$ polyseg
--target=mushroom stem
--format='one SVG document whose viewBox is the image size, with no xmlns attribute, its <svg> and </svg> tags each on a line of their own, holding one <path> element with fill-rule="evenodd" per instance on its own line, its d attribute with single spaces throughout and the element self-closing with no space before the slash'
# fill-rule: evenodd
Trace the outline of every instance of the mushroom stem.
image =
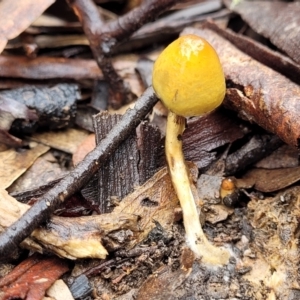
<svg viewBox="0 0 300 300">
<path fill-rule="evenodd" d="M 183 213 L 183 218 L 186 235 L 187 243 L 191 250 L 205 263 L 216 265 L 223 265 L 228 263 L 230 255 L 226 249 L 213 246 L 207 239 L 201 227 L 200 220 L 191 187 L 189 172 L 186 166 L 182 149 L 182 135 L 185 129 L 185 117 L 179 116 L 172 112 L 168 113 L 165 147 L 167 161 L 172 182 L 180 202 Z"/>
</svg>

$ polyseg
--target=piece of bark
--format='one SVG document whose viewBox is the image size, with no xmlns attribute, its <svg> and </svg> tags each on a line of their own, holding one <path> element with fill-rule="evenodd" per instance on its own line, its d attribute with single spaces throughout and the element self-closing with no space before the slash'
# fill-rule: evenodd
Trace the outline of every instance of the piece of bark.
<svg viewBox="0 0 300 300">
<path fill-rule="evenodd" d="M 78 92 L 78 86 L 74 84 L 59 84 L 52 86 L 39 87 L 33 86 L 26 86 L 22 88 L 14 89 L 0 92 L 0 96 L 3 98 L 14 99 L 16 103 L 15 111 L 17 110 L 20 102 L 21 106 L 25 105 L 28 109 L 33 110 L 37 117 L 34 121 L 31 117 L 29 122 L 23 119 L 18 119 L 13 122 L 11 130 L 15 132 L 20 132 L 31 133 L 38 127 L 45 127 L 48 129 L 57 129 L 65 127 L 69 125 L 74 121 L 76 110 L 76 101 L 79 97 Z"/>
<path fill-rule="evenodd" d="M 283 143 L 277 136 L 271 135 L 264 135 L 255 135 L 251 138 L 249 142 L 236 151 L 227 156 L 226 160 L 226 164 L 225 171 L 226 175 L 232 175 L 239 171 L 246 169 L 250 165 L 255 163 L 268 155 L 282 145 Z"/>
<path fill-rule="evenodd" d="M 63 274 L 68 271 L 68 267 L 67 262 L 56 257 L 51 257 L 47 258 L 37 255 L 33 255 L 33 256 L 24 261 L 20 264 L 9 274 L 3 278 L 0 279 L 0 285 L 2 292 L 0 295 L 0 300 L 17 299 L 40 300 L 44 296 L 46 291 L 52 284 L 56 280 Z"/>
<path fill-rule="evenodd" d="M 70 285 L 70 290 L 72 294 L 75 299 L 85 299 L 92 294 L 93 289 L 86 275 L 83 274 L 75 278 L 71 286 Z"/>
<path fill-rule="evenodd" d="M 300 46 L 300 42 L 299 38 L 300 32 L 300 3 L 296 2 L 290 3 L 277 1 L 274 3 L 266 1 L 241 1 L 240 3 L 231 7 L 232 10 L 237 13 L 257 32 L 265 37 L 270 39 L 270 41 L 280 49 L 286 53 L 296 62 L 300 65 L 300 54 L 299 50 Z"/>
<path fill-rule="evenodd" d="M 104 259 L 108 254 L 108 250 L 112 251 L 121 247 L 124 247 L 132 241 L 132 237 L 134 231 L 138 231 L 138 216 L 132 214 L 121 213 L 117 214 L 105 214 L 72 218 L 61 217 L 53 216 L 44 227 L 39 228 L 33 231 L 31 237 L 44 248 L 58 255 L 69 259 L 90 258 Z M 118 232 L 123 235 L 123 239 L 118 241 L 114 236 Z"/>
<path fill-rule="evenodd" d="M 183 135 L 183 151 L 187 160 L 193 161 L 197 164 L 198 168 L 202 168 L 206 167 L 216 159 L 217 152 L 211 152 L 219 147 L 229 143 L 231 143 L 243 137 L 249 129 L 236 118 L 232 117 L 224 110 L 218 110 L 205 116 L 190 119 L 187 123 L 187 127 Z"/>
<path fill-rule="evenodd" d="M 18 36 L 22 32 L 36 19 L 55 1 L 51 0 L 44 1 L 44 0 L 39 1 L 31 0 L 25 0 L 21 3 L 17 0 L 3 0 L 0 4 L 0 26 L 1 30 L 0 41 L 0 53 L 2 52 L 8 40 L 12 39 Z"/>
<path fill-rule="evenodd" d="M 116 150 L 119 145 L 132 131 L 149 112 L 158 100 L 152 88 L 148 88 L 135 104 L 134 109 L 128 111 L 124 114 L 122 119 L 111 131 L 83 161 L 72 171 L 68 174 L 55 186 L 40 198 L 38 202 L 32 207 L 17 221 L 4 232 L 0 235 L 0 259 L 6 259 L 21 242 L 37 227 L 48 219 L 52 213 L 68 198 L 88 182 L 91 177 L 98 171 L 100 164 L 108 158 L 112 152 Z"/>
<path fill-rule="evenodd" d="M 192 33 L 206 38 L 210 44 L 214 47 L 218 54 L 225 74 L 227 85 L 227 90 L 224 103 L 226 107 L 237 111 L 241 117 L 251 122 L 255 122 L 265 129 L 274 133 L 287 143 L 293 146 L 300 146 L 300 125 L 299 121 L 300 101 L 300 87 L 280 74 L 252 59 L 243 53 L 226 40 L 210 30 L 206 29 L 198 29 L 188 28 L 182 34 Z"/>
<path fill-rule="evenodd" d="M 220 28 L 216 23 L 210 22 L 206 23 L 204 26 L 214 31 L 235 45 L 239 49 L 253 58 L 287 77 L 296 83 L 300 85 L 300 64 L 296 63 L 286 56 L 278 52 L 274 51 L 267 47 L 250 38 L 240 34 L 235 33 L 229 29 Z"/>
<path fill-rule="evenodd" d="M 114 205 L 112 199 L 119 201 L 131 192 L 137 187 L 141 185 L 155 173 L 158 167 L 159 155 L 161 148 L 160 139 L 160 133 L 158 129 L 146 123 L 141 123 L 137 128 L 120 146 L 115 153 L 113 153 L 109 159 L 98 172 L 98 198 L 99 208 L 102 213 L 106 213 L 111 211 Z M 121 119 L 121 115 L 111 115 L 107 112 L 102 112 L 94 117 L 94 126 L 96 134 L 96 143 L 98 144 Z"/>
</svg>

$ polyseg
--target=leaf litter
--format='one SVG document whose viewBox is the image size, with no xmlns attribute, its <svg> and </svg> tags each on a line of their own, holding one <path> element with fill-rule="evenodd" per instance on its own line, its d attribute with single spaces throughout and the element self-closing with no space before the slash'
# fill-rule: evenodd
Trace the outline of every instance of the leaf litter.
<svg viewBox="0 0 300 300">
<path fill-rule="evenodd" d="M 72 200 L 90 202 L 89 210 L 74 217 L 52 216 L 49 221 L 35 227 L 31 235 L 21 243 L 21 247 L 43 253 L 42 260 L 46 260 L 49 253 L 68 258 L 61 261 L 70 262 L 77 258 L 68 275 L 62 276 L 76 298 L 93 296 L 102 299 L 210 299 L 297 299 L 299 287 L 297 263 L 298 251 L 298 165 L 297 152 L 288 154 L 289 162 L 270 156 L 268 164 L 260 160 L 283 144 L 277 137 L 263 130 L 271 131 L 293 147 L 298 146 L 297 84 L 262 65 L 237 50 L 231 44 L 207 29 L 187 29 L 206 36 L 220 54 L 227 81 L 227 95 L 225 107 L 235 110 L 246 121 L 242 121 L 233 113 L 223 108 L 207 118 L 204 129 L 197 120 L 189 119 L 189 126 L 183 138 L 186 155 L 195 164 L 188 164 L 194 171 L 194 184 L 202 193 L 203 198 L 196 203 L 206 217 L 203 221 L 206 236 L 217 246 L 227 246 L 232 256 L 227 267 L 212 268 L 205 265 L 186 248 L 184 234 L 181 223 L 182 213 L 167 173 L 163 156 L 158 152 L 153 157 L 161 170 L 144 176 L 144 180 L 120 198 L 113 194 L 110 213 L 99 215 L 98 179 L 91 180 L 93 193 L 84 193 L 85 183 L 71 190 Z M 57 78 L 74 78 L 82 91 L 90 91 L 75 100 L 82 105 L 96 90 L 92 81 L 104 78 L 109 81 L 107 74 L 102 74 L 94 60 L 57 58 L 38 56 L 35 61 L 45 62 L 46 69 L 40 69 L 33 59 L 25 56 L 14 56 L 15 62 L 19 59 L 20 64 L 12 64 L 11 56 L 1 56 L 4 67 L 7 62 L 12 68 L 2 69 L 2 76 L 15 77 L 17 81 L 6 80 L 6 85 L 24 85 L 18 78 L 50 80 Z M 4 189 L 10 185 L 10 193 L 14 190 L 12 183 L 22 173 L 9 179 L 1 191 L 1 208 L 6 218 L 0 218 L 1 231 L 20 217 L 30 206 L 15 201 Z M 20 131 L 9 132 L 15 114 L 11 114 L 6 127 L 1 128 L 1 138 L 6 145 L 3 149 L 22 146 L 29 154 L 34 144 Z M 32 204 L 48 190 L 64 181 L 58 177 L 55 181 L 37 183 L 36 189 L 15 193 L 16 197 Z M 59 146 L 61 138 L 54 133 L 51 147 L 60 149 L 53 162 L 65 152 L 76 154 L 85 135 L 78 140 L 71 138 L 63 147 Z M 233 191 L 223 199 L 221 185 L 227 174 L 234 185 Z M 144 88 L 134 79 L 133 95 L 139 96 Z M 14 252 L 12 264 L 17 265 L 24 250 L 20 249 Z M 160 128 L 163 128 L 163 109 L 155 109 L 151 119 L 155 121 L 155 114 L 160 113 Z M 27 104 L 23 109 L 21 119 L 28 120 L 28 110 L 34 108 Z M 33 56 L 37 54 L 31 44 L 26 44 L 27 56 Z M 71 42 L 67 43 L 75 54 L 84 50 Z M 73 289 L 78 282 L 82 282 L 84 287 L 78 296 Z M 132 65 L 123 65 L 119 74 L 125 80 L 127 67 L 132 69 Z M 280 62 L 288 61 L 289 68 L 297 68 L 281 53 Z M 9 264 L 2 264 L 3 276 L 13 267 Z M 163 151 L 163 139 L 158 139 L 155 145 Z M 247 16 L 247 7 L 240 11 L 232 7 L 237 12 Z M 118 175 L 118 166 L 107 168 Z M 28 33 L 44 29 L 31 27 Z M 5 51 L 16 51 L 10 44 Z M 259 47 L 260 51 L 270 54 L 266 48 Z M 25 170 L 34 162 L 27 160 Z M 26 298 L 19 288 L 18 297 Z M 289 73 L 284 71 L 286 76 L 296 82 Z M 214 6 L 213 10 L 219 12 L 221 6 Z M 290 5 L 282 4 L 285 9 L 290 11 Z M 61 120 L 66 122 L 63 126 L 70 126 L 69 120 Z M 108 105 L 117 105 L 106 98 Z M 97 256 L 98 259 L 77 259 Z M 26 76 L 26 69 L 29 65 L 31 71 Z M 213 25 L 207 26 L 220 33 Z M 197 182 L 198 167 L 201 175 Z M 80 15 L 84 12 L 79 3 Z M 33 283 L 28 287 L 37 290 Z M 296 62 L 297 56 L 289 54 Z M 69 63 L 72 69 L 64 69 Z M 136 45 L 133 37 L 131 46 Z M 8 171 L 5 163 L 3 171 Z M 57 278 L 61 276 L 57 268 Z M 15 292 L 11 288 L 10 297 Z M 72 30 L 69 22 L 66 27 Z M 93 130 L 90 124 L 86 129 Z M 256 142 L 253 148 L 253 136 Z M 73 28 L 80 28 L 78 23 Z M 10 284 L 5 284 L 8 291 Z M 156 57 L 150 53 L 148 57 Z"/>
</svg>

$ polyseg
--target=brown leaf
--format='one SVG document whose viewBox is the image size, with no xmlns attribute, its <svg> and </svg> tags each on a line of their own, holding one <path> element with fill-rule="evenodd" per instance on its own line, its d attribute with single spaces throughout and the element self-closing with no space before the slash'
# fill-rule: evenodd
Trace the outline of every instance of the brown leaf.
<svg viewBox="0 0 300 300">
<path fill-rule="evenodd" d="M 0 279 L 0 286 L 4 292 L 1 296 L 1 300 L 5 300 L 17 298 L 32 300 L 37 300 L 42 299 L 45 294 L 45 291 L 51 286 L 53 282 L 68 270 L 67 262 L 56 257 L 43 258 L 43 257 L 34 254 L 33 256 L 24 261 L 16 267 L 13 271 L 3 278 Z"/>
<path fill-rule="evenodd" d="M 32 134 L 31 138 L 32 140 L 49 146 L 56 149 L 63 151 L 67 153 L 75 153 L 78 147 L 82 142 L 89 134 L 87 131 L 80 129 L 72 128 L 66 129 L 68 130 L 52 131 Z"/>
<path fill-rule="evenodd" d="M 4 0 L 0 2 L 0 27 L 1 31 L 0 42 L 0 53 L 2 52 L 8 40 L 12 39 L 18 36 L 22 32 L 36 19 L 55 1 L 53 0 L 43 0 L 39 1 L 31 0 L 24 0 L 21 2 L 17 0 Z"/>
<path fill-rule="evenodd" d="M 6 190 L 0 189 L 0 217 L 1 215 L 0 222 L 0 229 L 3 228 L 1 227 L 6 228 L 16 221 L 20 216 L 28 210 L 29 206 L 29 205 L 18 202 L 15 198 L 11 197 Z"/>
<path fill-rule="evenodd" d="M 192 33 L 197 34 L 207 39 L 216 50 L 220 58 L 226 78 L 227 86 L 225 105 L 232 109 L 238 111 L 239 115 L 250 122 L 255 122 L 267 130 L 276 134 L 287 143 L 294 146 L 298 146 L 300 138 L 300 125 L 299 121 L 300 101 L 300 87 L 278 73 L 247 56 L 227 41 L 210 30 L 190 29 L 185 29 L 184 34 Z"/>
<path fill-rule="evenodd" d="M 291 3 L 276 1 L 275 3 L 266 1 L 242 1 L 237 5 L 232 7 L 233 11 L 238 13 L 252 28 L 260 34 L 270 39 L 270 41 L 280 49 L 287 53 L 295 62 L 300 63 L 300 54 L 299 50 L 300 46 L 300 41 L 299 37 L 300 33 L 300 2 L 295 2 Z"/>
<path fill-rule="evenodd" d="M 77 148 L 72 157 L 73 165 L 76 166 L 79 162 L 83 160 L 86 155 L 96 147 L 95 134 L 91 134 L 87 136 Z"/>
<path fill-rule="evenodd" d="M 29 168 L 38 157 L 49 150 L 49 147 L 45 146 L 41 144 L 39 144 L 32 149 L 21 152 L 17 152 L 16 150 L 12 149 L 7 150 L 0 153 L 0 186 L 4 189 L 8 187 L 22 174 Z"/>
<path fill-rule="evenodd" d="M 268 169 L 253 169 L 246 173 L 242 179 L 244 182 L 251 183 L 256 190 L 263 192 L 271 192 L 279 190 L 289 186 L 296 182 L 300 180 L 300 167 L 296 167 L 294 168 Z"/>
<path fill-rule="evenodd" d="M 54 180 L 63 176 L 64 172 L 51 152 L 47 152 L 40 157 L 36 159 L 32 166 L 11 185 L 8 190 L 11 194 L 12 192 L 17 193 L 23 191 L 25 191 L 36 188 L 42 184 L 44 185 Z"/>
<path fill-rule="evenodd" d="M 274 151 L 271 155 L 268 156 L 261 160 L 257 163 L 255 165 L 256 168 L 270 169 L 289 168 L 297 167 L 299 164 L 298 154 L 298 150 L 295 148 L 288 145 L 283 145 L 283 146 Z"/>
</svg>

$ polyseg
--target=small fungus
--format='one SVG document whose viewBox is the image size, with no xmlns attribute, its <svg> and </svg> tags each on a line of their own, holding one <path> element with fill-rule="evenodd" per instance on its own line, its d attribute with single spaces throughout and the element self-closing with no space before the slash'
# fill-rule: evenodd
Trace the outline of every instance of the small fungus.
<svg viewBox="0 0 300 300">
<path fill-rule="evenodd" d="M 214 265 L 223 265 L 228 262 L 230 255 L 228 251 L 224 248 L 220 248 L 213 245 L 208 241 L 202 229 L 199 216 L 191 187 L 189 171 L 186 166 L 182 149 L 182 135 L 184 131 L 186 122 L 186 117 L 195 116 L 201 116 L 212 111 L 222 103 L 226 91 L 224 74 L 218 57 L 212 46 L 205 40 L 195 35 L 185 35 L 172 42 L 160 55 L 154 64 L 152 81 L 155 92 L 169 110 L 167 122 L 165 149 L 168 166 L 173 185 L 179 199 L 182 210 L 187 243 L 190 248 L 204 263 L 208 263 Z"/>
</svg>

